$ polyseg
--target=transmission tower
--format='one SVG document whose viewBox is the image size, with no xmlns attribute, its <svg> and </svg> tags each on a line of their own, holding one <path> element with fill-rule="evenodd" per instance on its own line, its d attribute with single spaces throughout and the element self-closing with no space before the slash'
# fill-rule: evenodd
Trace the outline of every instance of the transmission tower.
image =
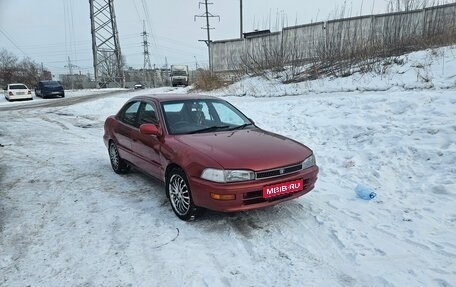
<svg viewBox="0 0 456 287">
<path fill-rule="evenodd" d="M 151 67 L 150 56 L 148 46 L 149 48 L 148 35 L 148 34 L 146 30 L 145 21 L 143 21 L 143 31 L 141 34 L 143 37 L 143 41 L 144 53 L 143 51 L 144 57 L 144 69 L 149 68 L 147 69 L 151 69 Z"/>
<path fill-rule="evenodd" d="M 144 57 L 144 64 L 143 68 L 144 76 L 144 81 L 147 86 L 150 86 L 150 79 L 149 74 L 152 67 L 150 60 L 149 48 L 148 35 L 146 28 L 145 21 L 143 21 L 143 31 L 141 34 L 143 37 L 143 41 L 144 53 L 143 51 Z M 155 82 L 152 78 L 153 85 L 155 85 Z"/>
<path fill-rule="evenodd" d="M 68 64 L 64 66 L 64 67 L 69 69 L 69 75 L 71 84 L 71 88 L 73 91 L 74 87 L 74 81 L 73 68 L 78 68 L 78 66 L 77 65 L 73 65 L 71 62 L 69 55 L 68 57 Z"/>
<path fill-rule="evenodd" d="M 115 15 L 113 0 L 89 0 L 90 6 L 93 59 L 95 81 L 102 86 L 105 86 L 109 83 L 114 83 L 121 87 L 125 87 L 125 82 L 121 52 Z"/>
<path fill-rule="evenodd" d="M 213 71 L 212 62 L 211 50 L 210 45 L 211 41 L 210 36 L 210 30 L 214 29 L 216 29 L 210 26 L 209 18 L 218 18 L 220 22 L 220 16 L 211 14 L 208 10 L 208 5 L 212 5 L 214 3 L 209 3 L 208 0 L 205 0 L 205 2 L 199 2 L 199 9 L 203 3 L 205 6 L 205 11 L 206 12 L 201 15 L 195 15 L 194 17 L 194 21 L 196 21 L 196 18 L 201 17 L 205 17 L 206 19 L 206 26 L 203 26 L 201 29 L 207 30 L 207 40 L 198 40 L 204 42 L 205 42 L 208 48 L 209 68 L 211 72 Z"/>
</svg>

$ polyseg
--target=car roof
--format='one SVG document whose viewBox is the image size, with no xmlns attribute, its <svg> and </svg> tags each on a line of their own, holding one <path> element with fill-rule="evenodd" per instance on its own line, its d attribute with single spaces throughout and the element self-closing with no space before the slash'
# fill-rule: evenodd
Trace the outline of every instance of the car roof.
<svg viewBox="0 0 456 287">
<path fill-rule="evenodd" d="M 218 98 L 211 96 L 195 94 L 153 94 L 149 95 L 145 95 L 133 97 L 130 101 L 137 100 L 152 100 L 154 99 L 160 102 L 176 101 L 183 100 L 188 100 L 209 99 L 218 99 Z"/>
<path fill-rule="evenodd" d="M 21 83 L 11 83 L 7 85 L 22 85 L 27 86 L 25 84 Z"/>
</svg>

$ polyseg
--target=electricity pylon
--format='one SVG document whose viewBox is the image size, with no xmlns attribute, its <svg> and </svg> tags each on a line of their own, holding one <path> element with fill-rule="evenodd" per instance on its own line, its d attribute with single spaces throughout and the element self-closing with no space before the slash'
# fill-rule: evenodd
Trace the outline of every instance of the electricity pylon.
<svg viewBox="0 0 456 287">
<path fill-rule="evenodd" d="M 209 18 L 218 18 L 220 22 L 220 16 L 211 14 L 208 10 L 208 5 L 214 4 L 207 1 L 209 0 L 205 0 L 205 2 L 199 2 L 199 9 L 203 3 L 205 6 L 205 11 L 206 12 L 201 15 L 196 15 L 194 16 L 194 20 L 195 22 L 197 17 L 202 17 L 206 18 L 206 26 L 202 27 L 201 29 L 207 30 L 207 40 L 198 40 L 204 42 L 205 42 L 208 48 L 209 68 L 209 69 L 212 74 L 213 69 L 212 64 L 212 59 L 210 43 L 212 42 L 210 36 L 210 30 L 214 29 L 214 28 L 210 26 Z"/>
<path fill-rule="evenodd" d="M 152 66 L 150 60 L 149 45 L 148 38 L 148 34 L 146 30 L 145 21 L 143 23 L 143 32 L 140 34 L 143 36 L 144 60 L 143 70 L 144 74 L 144 84 L 145 84 L 150 87 L 150 83 L 152 79 L 152 85 L 155 86 L 154 76 L 153 75 L 151 80 L 150 77 L 150 73 L 152 69 Z"/>
<path fill-rule="evenodd" d="M 93 64 L 94 66 L 95 81 L 102 87 L 106 87 L 108 83 L 114 83 L 116 86 L 125 87 L 125 81 L 122 58 L 114 8 L 113 0 L 89 0 L 90 6 L 91 31 L 92 35 Z"/>
</svg>

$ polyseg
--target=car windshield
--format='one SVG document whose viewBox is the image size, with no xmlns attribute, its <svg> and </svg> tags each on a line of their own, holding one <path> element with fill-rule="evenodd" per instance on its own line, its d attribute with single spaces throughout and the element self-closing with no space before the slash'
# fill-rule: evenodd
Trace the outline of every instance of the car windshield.
<svg viewBox="0 0 456 287">
<path fill-rule="evenodd" d="M 25 85 L 21 84 L 17 84 L 13 85 L 10 85 L 9 88 L 10 89 L 14 90 L 19 89 L 27 89 L 27 87 Z"/>
<path fill-rule="evenodd" d="M 174 71 L 172 71 L 172 75 L 175 76 L 186 76 L 187 74 L 187 72 L 186 71 L 176 70 Z"/>
<path fill-rule="evenodd" d="M 196 100 L 185 100 L 166 102 L 162 103 L 162 108 L 168 130 L 170 134 L 186 134 L 205 133 L 219 131 L 225 131 L 245 128 L 248 126 L 253 125 L 248 118 L 226 101 L 214 99 L 198 99 Z"/>
<path fill-rule="evenodd" d="M 43 82 L 43 85 L 49 87 L 57 87 L 61 85 L 56 81 L 50 81 L 48 82 Z"/>
</svg>

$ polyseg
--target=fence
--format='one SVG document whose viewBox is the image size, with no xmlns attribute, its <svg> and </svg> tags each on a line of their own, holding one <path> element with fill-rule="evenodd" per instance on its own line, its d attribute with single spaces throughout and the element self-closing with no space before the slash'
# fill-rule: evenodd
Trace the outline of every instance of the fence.
<svg viewBox="0 0 456 287">
<path fill-rule="evenodd" d="M 330 60 L 350 57 L 361 54 L 367 50 L 372 51 L 380 55 L 387 50 L 391 53 L 417 49 L 429 43 L 438 44 L 454 43 L 456 39 L 456 3 L 448 4 L 410 11 L 355 17 L 282 28 L 282 31 L 250 38 L 215 41 L 211 43 L 211 54 L 214 71 L 219 72 L 268 69 L 285 65 L 291 62 L 305 63 L 314 59 L 323 59 Z"/>
</svg>

